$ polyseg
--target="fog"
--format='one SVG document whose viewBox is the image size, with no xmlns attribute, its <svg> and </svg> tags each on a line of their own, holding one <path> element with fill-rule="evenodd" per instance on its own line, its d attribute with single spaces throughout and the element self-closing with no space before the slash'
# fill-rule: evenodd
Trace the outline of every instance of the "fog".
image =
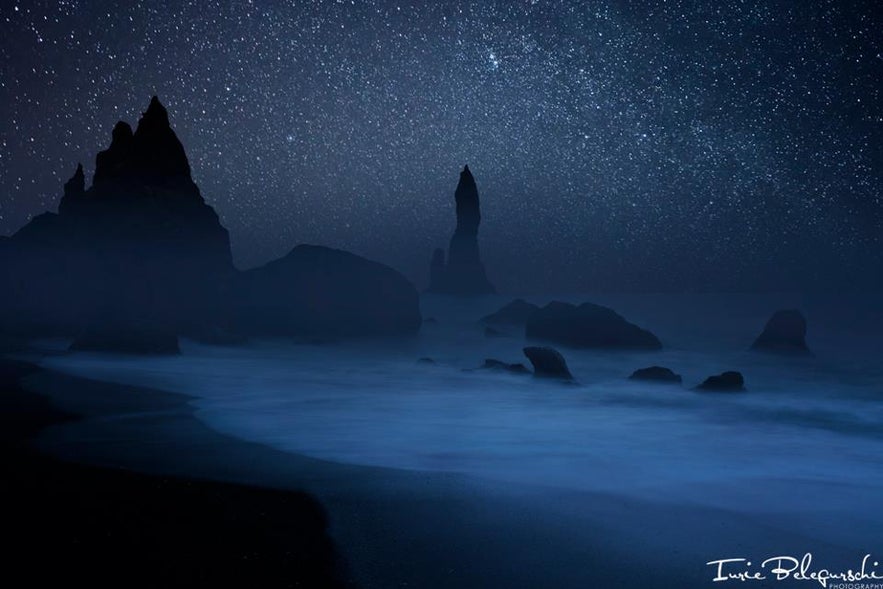
<svg viewBox="0 0 883 589">
<path fill-rule="evenodd" d="M 875 538 L 883 519 L 877 496 L 883 483 L 883 367 L 879 361 L 878 318 L 862 300 L 837 303 L 785 295 L 707 295 L 625 296 L 571 297 L 611 305 L 625 317 L 655 332 L 666 346 L 662 352 L 636 353 L 561 349 L 578 383 L 570 385 L 535 378 L 475 369 L 487 358 L 527 363 L 521 352 L 525 340 L 514 328 L 509 337 L 488 338 L 477 320 L 507 300 L 493 296 L 474 302 L 453 302 L 444 298 L 424 298 L 424 317 L 433 318 L 416 338 L 405 341 L 307 342 L 263 339 L 238 348 L 211 347 L 183 341 L 181 357 L 140 358 L 90 354 L 59 355 L 45 359 L 45 366 L 90 378 L 140 385 L 193 395 L 197 418 L 219 431 L 289 452 L 341 463 L 464 474 L 498 485 L 597 491 L 682 504 L 702 504 L 755 514 L 793 514 L 801 532 L 854 548 Z M 809 321 L 808 342 L 815 356 L 804 358 L 770 356 L 746 351 L 772 311 L 789 306 L 802 306 Z M 690 389 L 709 375 L 737 369 L 746 377 L 746 393 L 700 393 Z M 637 383 L 626 378 L 634 369 L 659 364 L 684 375 L 684 386 Z M 435 364 L 417 363 L 423 357 L 433 358 Z"/>
</svg>

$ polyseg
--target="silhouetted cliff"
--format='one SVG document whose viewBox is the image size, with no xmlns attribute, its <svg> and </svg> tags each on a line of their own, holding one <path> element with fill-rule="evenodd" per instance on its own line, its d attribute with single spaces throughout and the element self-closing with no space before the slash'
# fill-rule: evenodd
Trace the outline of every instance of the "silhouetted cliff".
<svg viewBox="0 0 883 589">
<path fill-rule="evenodd" d="M 114 128 L 110 147 L 98 154 L 92 186 L 87 190 L 81 164 L 65 186 L 57 214 L 46 213 L 37 217 L 8 240 L 0 255 L 3 272 L 2 313 L 7 328 L 28 332 L 78 333 L 88 327 L 127 329 L 130 325 L 149 323 L 180 333 L 195 332 L 222 320 L 225 294 L 234 271 L 227 232 L 221 225 L 215 211 L 204 202 L 190 174 L 190 169 L 184 149 L 171 127 L 166 109 L 155 96 L 142 116 L 134 133 L 129 125 L 120 121 Z"/>
<path fill-rule="evenodd" d="M 134 130 L 125 122 L 116 123 L 109 148 L 98 153 L 92 186 L 87 189 L 82 165 L 65 185 L 58 213 L 42 213 L 10 238 L 0 240 L 0 316 L 2 331 L 27 335 L 52 334 L 76 336 L 72 348 L 130 352 L 172 353 L 178 350 L 177 335 L 188 335 L 203 339 L 241 341 L 239 334 L 344 335 L 404 334 L 417 332 L 421 323 L 418 292 L 401 274 L 390 268 L 338 250 L 300 245 L 284 258 L 243 274 L 233 268 L 228 234 L 214 210 L 205 203 L 192 177 L 185 150 L 171 127 L 166 109 L 155 96 Z"/>
</svg>

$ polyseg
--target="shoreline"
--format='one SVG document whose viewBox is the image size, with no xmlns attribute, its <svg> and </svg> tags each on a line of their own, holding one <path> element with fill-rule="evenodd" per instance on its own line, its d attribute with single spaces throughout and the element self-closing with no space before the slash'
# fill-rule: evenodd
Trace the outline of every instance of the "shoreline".
<svg viewBox="0 0 883 589">
<path fill-rule="evenodd" d="M 34 438 L 47 428 L 77 424 L 82 418 L 77 414 L 55 408 L 48 398 L 19 385 L 22 379 L 42 373 L 37 365 L 0 358 L 0 454 L 6 467 L 1 485 L 4 529 L 9 546 L 3 553 L 1 578 L 28 580 L 28 586 L 59 586 L 82 582 L 94 587 L 246 586 L 279 587 L 305 586 L 339 588 L 355 586 L 346 580 L 346 567 L 327 532 L 327 513 L 313 497 L 298 491 L 281 491 L 184 477 L 157 476 L 114 467 L 101 467 L 58 459 L 34 448 Z"/>
<path fill-rule="evenodd" d="M 734 512 L 689 505 L 653 504 L 619 496 L 541 488 L 508 487 L 460 475 L 416 472 L 332 463 L 287 453 L 216 432 L 197 419 L 186 395 L 83 379 L 44 370 L 27 377 L 24 388 L 49 396 L 60 409 L 87 414 L 84 420 L 45 428 L 36 442 L 39 449 L 68 459 L 168 476 L 232 482 L 266 488 L 301 489 L 316 497 L 329 513 L 331 534 L 359 587 L 588 587 L 712 587 L 712 572 L 704 563 L 719 558 L 787 553 L 800 555 L 814 549 L 845 558 L 840 547 L 822 545 L 781 525 Z"/>
</svg>

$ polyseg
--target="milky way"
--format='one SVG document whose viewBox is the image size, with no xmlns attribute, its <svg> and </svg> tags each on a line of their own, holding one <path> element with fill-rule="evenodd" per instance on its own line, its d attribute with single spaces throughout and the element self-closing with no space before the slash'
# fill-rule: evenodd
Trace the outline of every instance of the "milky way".
<svg viewBox="0 0 883 589">
<path fill-rule="evenodd" d="M 118 119 L 135 122 L 153 94 L 160 96 L 189 155 L 195 179 L 231 233 L 236 261 L 243 268 L 268 260 L 303 242 L 339 246 L 390 264 L 424 286 L 432 248 L 446 244 L 454 225 L 453 193 L 461 166 L 467 162 L 477 178 L 483 209 L 481 244 L 490 279 L 503 290 L 714 289 L 816 287 L 846 281 L 856 285 L 881 272 L 883 124 L 883 20 L 876 2 L 621 1 L 343 2 L 118 2 L 2 0 L 0 16 L 0 233 L 11 234 L 34 215 L 57 208 L 63 182 L 81 160 L 89 171 Z"/>
</svg>

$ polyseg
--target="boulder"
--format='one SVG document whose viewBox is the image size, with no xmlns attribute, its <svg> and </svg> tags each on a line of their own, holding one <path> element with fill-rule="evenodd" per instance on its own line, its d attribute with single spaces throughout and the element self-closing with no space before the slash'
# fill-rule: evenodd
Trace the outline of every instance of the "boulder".
<svg viewBox="0 0 883 589">
<path fill-rule="evenodd" d="M 287 255 L 264 266 L 241 273 L 235 288 L 235 325 L 238 332 L 251 335 L 328 337 L 413 335 L 419 330 L 422 320 L 419 308 L 419 296 L 414 286 L 398 272 L 387 266 L 344 251 L 314 245 L 298 245 Z"/>
<path fill-rule="evenodd" d="M 508 363 L 494 359 L 486 359 L 481 368 L 482 369 L 508 372 L 514 374 L 530 374 L 530 372 L 523 363 Z"/>
<path fill-rule="evenodd" d="M 807 325 L 805 318 L 799 310 L 777 310 L 768 321 L 763 330 L 751 347 L 751 350 L 776 353 L 804 355 L 811 354 L 805 340 Z"/>
<path fill-rule="evenodd" d="M 524 347 L 523 352 L 531 363 L 534 369 L 534 375 L 538 377 L 556 378 L 566 380 L 573 380 L 573 377 L 568 368 L 565 359 L 557 350 L 547 347 Z"/>
<path fill-rule="evenodd" d="M 714 375 L 709 377 L 695 388 L 699 390 L 714 392 L 737 392 L 745 390 L 744 383 L 744 379 L 741 373 L 736 371 L 727 371 L 718 375 Z"/>
<path fill-rule="evenodd" d="M 540 309 L 538 306 L 527 302 L 522 299 L 515 299 L 502 307 L 495 312 L 484 317 L 480 320 L 482 323 L 494 325 L 525 325 L 532 314 Z"/>
<path fill-rule="evenodd" d="M 631 323 L 611 309 L 590 303 L 585 303 L 579 306 L 556 301 L 548 304 L 530 315 L 527 321 L 525 329 L 526 336 L 531 339 L 544 340 L 576 348 L 627 349 L 654 350 L 662 348 L 662 344 L 654 334 Z"/>
<path fill-rule="evenodd" d="M 681 383 L 682 379 L 681 375 L 675 373 L 669 368 L 658 366 L 653 366 L 645 368 L 639 369 L 633 372 L 629 378 L 632 380 L 646 381 L 672 384 L 677 383 Z"/>
</svg>

